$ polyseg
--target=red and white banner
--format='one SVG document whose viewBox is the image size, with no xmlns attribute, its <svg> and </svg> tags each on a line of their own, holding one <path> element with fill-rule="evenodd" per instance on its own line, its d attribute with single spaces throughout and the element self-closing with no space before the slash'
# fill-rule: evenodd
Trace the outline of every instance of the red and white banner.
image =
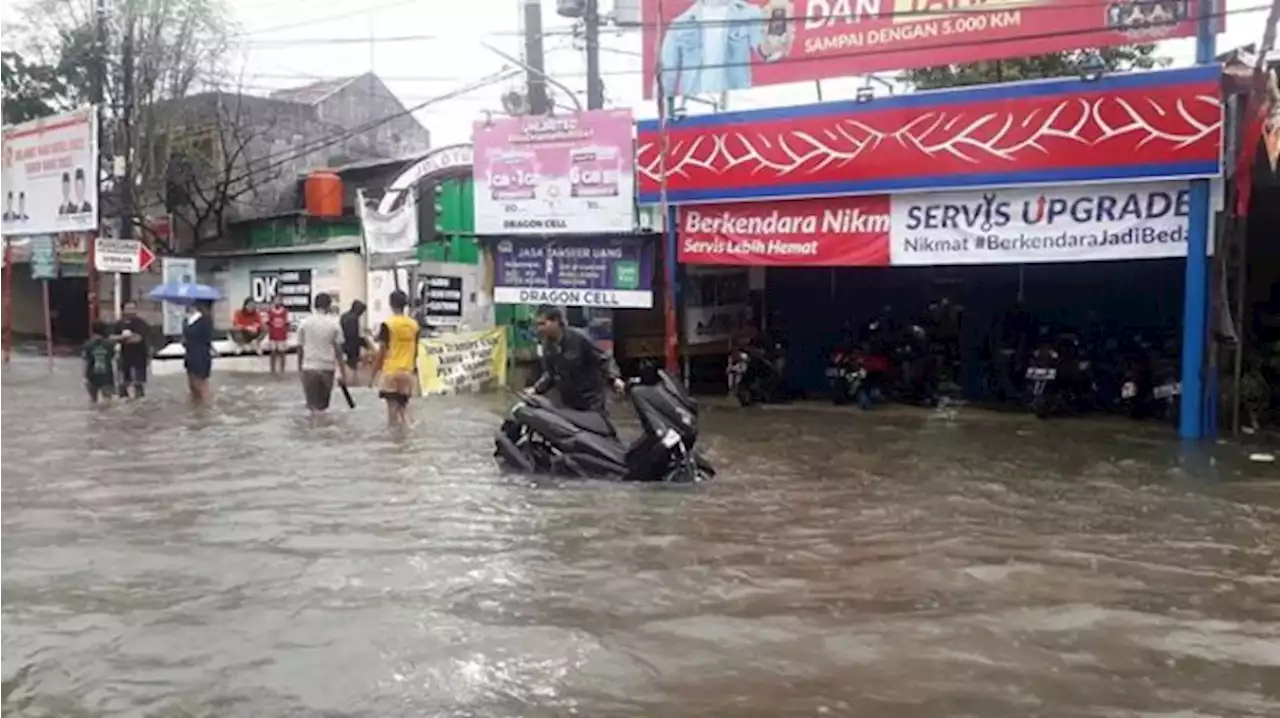
<svg viewBox="0 0 1280 718">
<path fill-rule="evenodd" d="M 643 58 L 645 98 L 655 96 L 657 84 L 653 69 L 661 66 L 664 93 L 669 96 L 715 94 L 765 85 L 860 75 L 875 72 L 1010 58 L 1076 49 L 1142 43 L 1194 35 L 1201 2 L 1210 2 L 1217 31 L 1223 29 L 1221 0 L 877 0 L 643 0 Z"/>
<path fill-rule="evenodd" d="M 1152 183 L 1115 183 L 1058 187 L 1025 187 L 945 193 L 924 193 L 686 206 L 680 209 L 679 261 L 686 264 L 736 266 L 929 266 L 984 264 L 1076 262 L 1185 257 L 1190 230 L 1189 185 L 1188 181 Z"/>
<path fill-rule="evenodd" d="M 71 113 L 43 118 L 3 128 L 2 188 L 6 197 L 1 227 L 4 235 L 33 234 L 54 234 L 62 232 L 99 230 L 97 129 L 96 114 L 93 107 L 85 107 Z"/>
<path fill-rule="evenodd" d="M 789 201 L 686 206 L 680 210 L 679 262 L 689 264 L 748 266 L 882 266 L 889 264 L 891 216 L 889 196 L 872 196 L 793 200 Z"/>
<path fill-rule="evenodd" d="M 1068 78 L 901 95 L 862 103 L 850 101 L 688 116 L 666 124 L 665 143 L 657 121 L 638 122 L 636 162 L 640 203 L 658 203 L 664 171 L 668 198 L 676 204 L 945 190 L 1037 184 L 1056 185 L 1216 176 L 1221 173 L 1222 135 L 1221 72 L 1217 66 L 1207 65 L 1166 71 L 1111 75 L 1092 81 Z"/>
</svg>

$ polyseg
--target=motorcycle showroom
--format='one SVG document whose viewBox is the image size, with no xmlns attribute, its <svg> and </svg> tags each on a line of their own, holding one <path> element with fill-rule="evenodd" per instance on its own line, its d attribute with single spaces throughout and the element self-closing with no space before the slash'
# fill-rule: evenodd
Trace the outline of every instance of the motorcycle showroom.
<svg viewBox="0 0 1280 718">
<path fill-rule="evenodd" d="M 638 123 L 638 185 L 640 204 L 670 203 L 668 247 L 674 244 L 681 269 L 682 340 L 696 386 L 727 385 L 744 405 L 819 395 L 867 408 L 890 400 L 931 406 L 952 399 L 1025 407 L 1042 418 L 1104 410 L 1178 424 L 1184 385 L 1183 342 L 1222 340 L 1224 322 L 1207 317 L 1211 293 L 1224 291 L 1207 279 L 1216 259 L 1212 238 L 1225 208 L 1220 105 L 1186 100 L 1219 94 L 1217 68 L 1188 68 L 1134 76 L 941 91 L 928 95 L 683 117 L 665 129 L 673 154 L 665 160 L 667 183 L 660 183 L 653 158 L 660 142 L 657 122 Z M 1205 313 L 1199 341 L 1182 329 L 1197 312 Z M 1205 252 L 1205 260 L 1189 270 L 1191 247 Z M 1188 108 L 1177 125 L 1164 106 Z M 1208 375 L 1201 393 L 1213 392 L 1217 376 Z M 1275 203 L 1276 187 L 1258 189 Z M 1134 111 L 1123 118 L 1113 113 L 1123 106 Z"/>
</svg>

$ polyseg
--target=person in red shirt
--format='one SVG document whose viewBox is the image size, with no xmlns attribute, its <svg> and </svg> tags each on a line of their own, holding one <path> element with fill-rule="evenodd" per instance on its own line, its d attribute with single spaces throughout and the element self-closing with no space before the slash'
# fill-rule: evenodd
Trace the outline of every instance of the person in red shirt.
<svg viewBox="0 0 1280 718">
<path fill-rule="evenodd" d="M 231 336 L 240 348 L 261 354 L 262 326 L 262 318 L 251 298 L 246 299 L 242 307 L 233 314 Z"/>
<path fill-rule="evenodd" d="M 268 346 L 270 354 L 270 370 L 272 374 L 285 373 L 285 352 L 286 354 L 289 328 L 289 311 L 283 304 L 283 297 L 277 296 L 274 300 L 272 307 L 267 313 L 267 330 Z"/>
</svg>

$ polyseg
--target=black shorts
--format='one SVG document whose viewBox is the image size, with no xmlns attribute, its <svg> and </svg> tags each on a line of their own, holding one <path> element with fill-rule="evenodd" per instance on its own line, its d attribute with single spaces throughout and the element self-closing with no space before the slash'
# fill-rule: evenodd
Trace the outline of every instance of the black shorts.
<svg viewBox="0 0 1280 718">
<path fill-rule="evenodd" d="M 182 358 L 182 365 L 187 371 L 187 376 L 193 379 L 208 379 L 209 375 L 213 373 L 213 357 L 209 356 L 195 356 L 189 354 Z"/>
<path fill-rule="evenodd" d="M 147 380 L 147 375 L 148 363 L 147 359 L 144 355 L 143 357 L 122 357 L 120 367 L 122 384 L 133 384 L 138 385 L 145 384 Z"/>
<path fill-rule="evenodd" d="M 93 394 L 101 393 L 108 394 L 114 391 L 115 385 L 115 378 L 110 374 L 87 374 L 85 377 L 85 385 L 89 392 Z"/>
<path fill-rule="evenodd" d="M 334 386 L 335 380 L 334 372 L 330 370 L 302 370 L 301 377 L 306 404 L 309 409 L 320 411 L 325 410 L 329 407 Z"/>
<path fill-rule="evenodd" d="M 345 347 L 344 352 L 345 362 L 346 366 L 353 370 L 358 369 L 361 356 L 361 347 Z"/>
</svg>

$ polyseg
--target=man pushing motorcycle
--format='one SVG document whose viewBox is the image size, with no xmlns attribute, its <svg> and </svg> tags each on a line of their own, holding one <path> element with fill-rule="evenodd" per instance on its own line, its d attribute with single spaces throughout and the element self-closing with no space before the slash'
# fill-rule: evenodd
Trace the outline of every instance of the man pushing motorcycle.
<svg viewBox="0 0 1280 718">
<path fill-rule="evenodd" d="M 562 311 L 559 307 L 543 305 L 536 310 L 536 330 L 540 340 L 539 350 L 542 366 L 542 375 L 528 391 L 537 394 L 544 394 L 554 387 L 559 390 L 560 402 L 564 407 L 577 411 L 591 411 L 607 414 L 605 393 L 610 385 L 620 395 L 626 388 L 613 357 L 594 343 L 590 336 L 580 329 L 566 325 Z"/>
</svg>

